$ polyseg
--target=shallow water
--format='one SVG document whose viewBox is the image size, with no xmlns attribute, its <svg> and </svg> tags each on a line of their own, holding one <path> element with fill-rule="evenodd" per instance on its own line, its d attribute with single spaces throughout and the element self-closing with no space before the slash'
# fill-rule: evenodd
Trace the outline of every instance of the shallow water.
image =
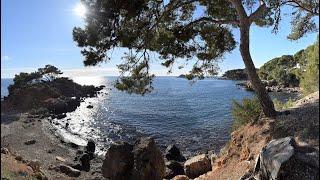
<svg viewBox="0 0 320 180">
<path fill-rule="evenodd" d="M 57 126 L 63 127 L 66 122 L 70 123 L 68 130 L 73 136 L 79 136 L 85 138 L 94 138 L 98 143 L 98 148 L 102 154 L 111 142 L 122 140 L 133 142 L 137 137 L 144 136 L 153 136 L 163 150 L 167 144 L 176 143 L 187 156 L 208 150 L 219 151 L 222 146 L 228 141 L 232 122 L 231 111 L 232 100 L 239 100 L 245 97 L 252 97 L 253 93 L 240 88 L 235 85 L 236 81 L 225 80 L 207 79 L 191 83 L 185 79 L 173 77 L 157 77 L 154 81 L 154 91 L 143 96 L 121 92 L 112 87 L 115 77 L 85 77 L 73 79 L 80 84 L 93 85 L 106 85 L 106 87 L 96 98 L 87 98 L 76 111 L 67 114 L 67 117 L 58 121 L 62 124 Z M 281 100 L 286 100 L 293 95 L 274 93 L 270 95 Z M 93 105 L 92 109 L 87 108 L 88 105 Z"/>
</svg>

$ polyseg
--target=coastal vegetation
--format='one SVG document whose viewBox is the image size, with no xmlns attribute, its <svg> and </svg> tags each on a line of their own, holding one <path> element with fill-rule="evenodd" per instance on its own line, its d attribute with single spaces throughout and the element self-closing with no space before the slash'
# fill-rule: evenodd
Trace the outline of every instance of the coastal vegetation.
<svg viewBox="0 0 320 180">
<path fill-rule="evenodd" d="M 249 123 L 253 123 L 257 121 L 262 112 L 262 110 L 261 106 L 257 97 L 253 97 L 252 99 L 248 98 L 244 98 L 241 102 L 233 101 L 232 106 L 232 115 L 234 120 L 232 125 L 232 129 L 230 130 L 234 131 L 238 129 L 240 127 Z"/>
<path fill-rule="evenodd" d="M 277 99 L 275 99 L 273 100 L 276 110 L 279 111 L 287 109 L 293 106 L 293 102 L 294 102 L 291 98 L 285 102 L 282 102 Z"/>
<path fill-rule="evenodd" d="M 297 87 L 299 86 L 306 90 L 305 91 L 309 93 L 317 91 L 318 78 L 319 66 L 316 64 L 319 62 L 319 58 L 317 57 L 319 46 L 318 41 L 311 45 L 305 49 L 301 50 L 293 55 L 284 55 L 280 57 L 275 58 L 269 61 L 259 68 L 259 75 L 261 79 L 271 81 L 275 81 L 276 84 L 285 87 Z M 308 86 L 305 85 L 308 84 Z"/>
<path fill-rule="evenodd" d="M 247 74 L 245 70 L 246 69 L 232 69 L 234 70 L 229 70 L 225 72 L 222 76 L 222 78 L 233 80 L 248 80 Z"/>
<path fill-rule="evenodd" d="M 305 95 L 317 91 L 319 91 L 319 38 L 318 36 L 317 42 L 313 45 L 308 47 L 306 51 L 307 57 L 307 61 L 305 70 L 302 74 L 301 78 L 301 82 L 300 84 L 302 88 Z"/>
<path fill-rule="evenodd" d="M 240 91 L 235 88 L 206 85 L 195 90 L 200 94 L 195 95 L 190 91 L 182 98 L 172 99 L 184 91 L 177 84 L 187 82 L 175 80 L 170 88 L 144 97 L 153 99 L 154 104 L 149 103 L 139 96 L 127 96 L 110 88 L 107 93 L 96 98 L 84 99 L 97 96 L 105 86 L 98 87 L 81 85 L 66 77 L 62 77 L 63 72 L 53 65 L 47 65 L 34 72 L 17 74 L 13 79 L 13 84 L 8 87 L 9 93 L 1 102 L 1 173 L 2 179 L 65 179 L 156 180 L 171 179 L 175 180 L 278 179 L 319 179 L 319 41 L 294 55 L 285 55 L 271 60 L 264 65 L 259 70 L 255 68 L 250 52 L 250 29 L 253 24 L 262 27 L 273 27 L 273 33 L 278 31 L 284 8 L 291 7 L 292 29 L 287 39 L 296 40 L 311 32 L 319 31 L 313 17 L 319 17 L 319 2 L 315 0 L 174 0 L 167 1 L 157 0 L 81 0 L 87 12 L 83 27 L 75 27 L 73 31 L 73 39 L 82 50 L 85 66 L 95 66 L 102 62 L 110 60 L 109 51 L 119 47 L 127 50 L 118 66 L 121 75 L 113 84 L 118 90 L 143 95 L 152 91 L 154 74 L 150 72 L 151 62 L 156 57 L 171 72 L 174 64 L 183 61 L 183 66 L 193 63 L 190 72 L 179 77 L 191 80 L 217 75 L 219 59 L 236 49 L 237 44 L 233 33 L 235 28 L 240 31 L 239 49 L 246 68 L 227 71 L 222 77 L 235 80 L 251 80 L 243 83 L 256 93 L 254 97 L 232 102 L 231 114 L 234 120 L 231 126 L 231 134 L 221 133 L 215 129 L 229 130 L 231 121 L 219 121 L 218 116 L 227 119 L 229 111 L 224 104 L 230 96 Z M 295 102 L 291 99 L 284 103 L 277 100 L 272 101 L 268 94 L 275 85 L 286 87 L 301 87 L 305 96 Z M 206 150 L 202 152 L 193 149 L 195 156 L 186 155 L 174 144 L 184 140 L 185 149 L 190 149 L 188 142 Z M 217 88 L 222 91 L 223 101 L 212 101 L 208 98 L 218 97 L 216 92 L 203 96 L 206 90 Z M 158 145 L 158 140 L 166 136 L 165 144 Z M 176 139 L 170 138 L 179 133 L 184 135 Z M 219 108 L 204 109 L 212 106 L 218 104 Z M 133 100 L 137 97 L 141 98 L 140 104 Z M 81 5 L 77 11 L 84 15 Z M 219 126 L 212 126 L 212 121 L 218 122 Z M 228 140 L 224 147 L 214 142 L 223 143 Z M 160 94 L 163 101 L 155 98 Z M 200 7 L 205 13 L 198 13 Z M 141 123 L 136 117 L 141 115 Z M 72 114 L 76 109 L 81 111 Z M 200 115 L 194 116 L 198 110 Z M 171 131 L 163 131 L 166 127 Z M 98 152 L 105 153 L 102 157 Z"/>
<path fill-rule="evenodd" d="M 263 83 L 268 91 L 300 92 L 298 89 L 300 88 L 303 94 L 306 95 L 319 90 L 319 39 L 315 43 L 309 46 L 305 49 L 299 51 L 293 55 L 284 55 L 280 57 L 274 58 L 268 61 L 262 66 L 257 71 Z M 236 84 L 244 87 L 248 90 L 252 91 L 253 89 L 251 82 L 249 82 L 245 73 L 245 69 L 233 69 L 225 72 L 222 77 L 223 79 L 238 80 L 242 80 L 244 81 Z"/>
</svg>

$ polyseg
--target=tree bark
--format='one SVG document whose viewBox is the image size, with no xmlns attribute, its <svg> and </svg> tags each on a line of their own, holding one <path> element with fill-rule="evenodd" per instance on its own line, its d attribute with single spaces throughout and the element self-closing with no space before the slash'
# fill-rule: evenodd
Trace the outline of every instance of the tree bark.
<svg viewBox="0 0 320 180">
<path fill-rule="evenodd" d="M 268 117 L 275 117 L 276 113 L 273 102 L 272 101 L 260 79 L 256 71 L 256 69 L 251 57 L 250 50 L 249 34 L 250 32 L 250 23 L 241 23 L 240 28 L 240 50 L 246 69 L 246 71 L 251 82 L 252 86 L 255 91 L 258 98 L 262 107 L 264 114 Z"/>
</svg>

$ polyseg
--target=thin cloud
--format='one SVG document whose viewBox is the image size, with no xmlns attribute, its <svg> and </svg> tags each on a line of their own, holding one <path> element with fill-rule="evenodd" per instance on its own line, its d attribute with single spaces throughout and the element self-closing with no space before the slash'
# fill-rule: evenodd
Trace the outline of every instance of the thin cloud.
<svg viewBox="0 0 320 180">
<path fill-rule="evenodd" d="M 69 77 L 80 76 L 118 76 L 119 74 L 118 69 L 116 68 L 79 68 L 77 69 L 68 69 L 62 70 L 65 76 L 71 76 Z"/>
<path fill-rule="evenodd" d="M 9 56 L 6 55 L 1 57 L 1 61 L 7 61 L 11 59 Z"/>
</svg>

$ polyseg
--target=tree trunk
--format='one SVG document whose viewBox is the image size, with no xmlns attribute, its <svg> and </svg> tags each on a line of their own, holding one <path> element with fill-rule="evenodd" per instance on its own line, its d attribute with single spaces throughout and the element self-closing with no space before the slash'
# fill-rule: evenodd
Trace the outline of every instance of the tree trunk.
<svg viewBox="0 0 320 180">
<path fill-rule="evenodd" d="M 250 28 L 250 24 L 245 23 L 247 24 L 241 24 L 240 27 L 240 50 L 246 69 L 247 74 L 251 82 L 252 86 L 256 93 L 262 107 L 264 114 L 268 117 L 274 117 L 276 116 L 276 112 L 274 108 L 274 105 L 259 77 L 256 71 L 256 69 L 252 60 L 250 52 L 249 38 Z"/>
</svg>

